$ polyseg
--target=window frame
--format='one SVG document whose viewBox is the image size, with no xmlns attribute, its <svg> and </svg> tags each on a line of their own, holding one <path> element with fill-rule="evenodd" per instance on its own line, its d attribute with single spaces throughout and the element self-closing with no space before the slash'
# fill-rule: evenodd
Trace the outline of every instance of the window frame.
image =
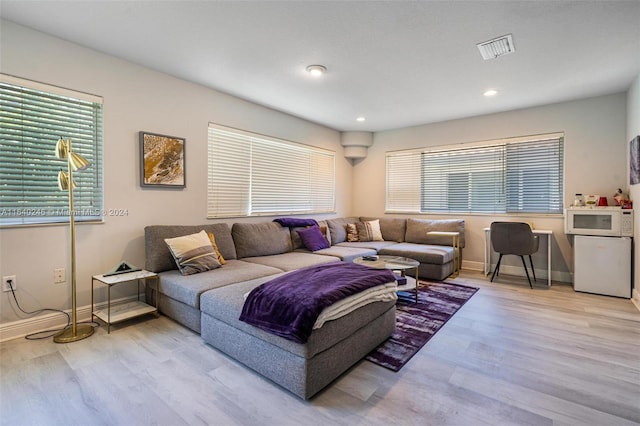
<svg viewBox="0 0 640 426">
<path fill-rule="evenodd" d="M 207 194 L 207 219 L 242 217 L 321 214 L 335 213 L 336 184 L 335 171 L 335 151 L 233 128 L 214 123 L 208 123 L 208 171 Z"/>
<path fill-rule="evenodd" d="M 69 224 L 69 208 L 68 191 L 61 191 L 57 184 L 57 172 L 67 168 L 66 161 L 56 158 L 55 147 L 59 138 L 70 139 L 75 152 L 87 158 L 92 164 L 88 169 L 74 174 L 73 178 L 77 185 L 74 191 L 74 220 L 78 223 L 100 223 L 104 221 L 103 132 L 103 99 L 98 96 L 0 73 L 2 111 L 0 117 L 4 129 L 0 129 L 0 146 L 3 152 L 0 167 L 0 228 Z M 30 116 L 23 113 L 31 110 Z"/>
<path fill-rule="evenodd" d="M 480 215 L 536 215 L 553 216 L 562 215 L 564 204 L 564 177 L 565 173 L 564 158 L 564 132 L 551 133 L 494 140 L 393 151 L 386 151 L 386 184 L 385 213 Z M 544 172 L 553 171 L 547 180 L 554 190 L 545 211 L 536 210 L 510 209 L 509 204 L 512 200 L 509 184 L 514 182 L 508 173 L 514 169 L 508 165 L 517 163 L 508 159 L 508 152 L 527 149 L 539 149 L 546 143 L 555 146 L 556 151 L 544 155 L 549 159 Z M 438 172 L 429 174 L 426 158 L 438 156 L 455 158 L 456 155 L 470 155 L 471 161 L 482 161 L 478 153 L 495 151 L 495 158 L 491 160 L 484 159 L 486 164 L 476 167 L 472 165 L 462 165 L 455 162 L 430 163 L 430 166 L 453 171 L 449 174 L 441 174 L 447 182 L 455 174 L 466 174 L 466 178 L 470 181 L 485 171 L 499 181 L 481 180 L 479 185 L 468 184 L 467 199 L 451 200 L 449 196 L 462 193 L 450 193 L 446 183 L 442 183 L 443 177 L 434 178 Z M 403 173 L 405 182 L 410 186 L 418 180 L 420 181 L 420 192 L 413 190 L 413 196 L 418 198 L 405 203 L 413 208 L 405 208 L 396 202 L 397 194 L 393 193 L 394 187 L 397 191 L 397 185 L 390 185 L 390 181 L 398 181 L 398 176 Z M 457 203 L 469 203 L 470 209 L 454 209 L 436 206 L 428 201 L 428 197 L 437 197 L 438 190 L 443 199 L 442 203 L 446 206 Z M 394 159 L 405 157 L 407 164 L 411 161 L 420 161 L 421 165 L 418 173 L 413 167 L 409 172 L 402 170 L 402 161 L 394 163 Z M 480 209 L 478 203 L 473 201 L 473 188 L 482 196 L 487 196 L 492 207 Z M 520 167 L 515 170 L 521 175 L 537 167 L 522 166 L 520 161 Z M 482 188 L 482 183 L 497 185 L 494 189 Z M 429 183 L 433 184 L 428 192 L 424 187 Z M 538 183 L 544 181 L 544 176 L 538 176 Z M 553 173 L 554 165 L 558 166 L 557 173 Z M 502 209 L 495 209 L 495 205 L 501 205 Z M 529 205 L 535 204 L 535 200 L 530 200 Z"/>
</svg>

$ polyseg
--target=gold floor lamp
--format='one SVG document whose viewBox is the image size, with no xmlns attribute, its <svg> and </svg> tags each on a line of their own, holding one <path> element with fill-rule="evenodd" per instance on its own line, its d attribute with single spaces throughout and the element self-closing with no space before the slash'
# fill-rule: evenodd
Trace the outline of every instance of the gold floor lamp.
<svg viewBox="0 0 640 426">
<path fill-rule="evenodd" d="M 73 190 L 76 185 L 73 179 L 73 172 L 85 170 L 92 164 L 89 161 L 80 155 L 72 152 L 71 139 L 64 140 L 61 137 L 56 144 L 56 157 L 67 161 L 67 172 L 61 170 L 58 174 L 58 185 L 61 190 L 67 190 L 69 195 L 69 211 L 70 233 L 71 246 L 70 250 L 71 260 L 71 284 L 72 306 L 71 324 L 52 337 L 55 343 L 69 343 L 86 338 L 93 334 L 94 328 L 90 324 L 77 325 L 76 290 L 76 267 L 74 205 L 73 196 Z"/>
</svg>

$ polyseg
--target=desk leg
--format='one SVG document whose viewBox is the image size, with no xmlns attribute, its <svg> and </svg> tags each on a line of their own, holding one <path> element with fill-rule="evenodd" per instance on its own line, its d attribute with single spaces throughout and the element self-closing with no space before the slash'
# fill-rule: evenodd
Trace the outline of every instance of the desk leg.
<svg viewBox="0 0 640 426">
<path fill-rule="evenodd" d="M 490 230 L 485 230 L 485 238 L 484 261 L 484 273 L 485 275 L 489 275 L 491 271 L 491 258 L 490 235 Z"/>
<path fill-rule="evenodd" d="M 548 280 L 548 284 L 547 282 L 548 287 L 551 287 L 551 235 L 546 235 L 547 239 L 547 257 L 548 257 L 547 262 L 548 268 L 547 266 Z"/>
</svg>

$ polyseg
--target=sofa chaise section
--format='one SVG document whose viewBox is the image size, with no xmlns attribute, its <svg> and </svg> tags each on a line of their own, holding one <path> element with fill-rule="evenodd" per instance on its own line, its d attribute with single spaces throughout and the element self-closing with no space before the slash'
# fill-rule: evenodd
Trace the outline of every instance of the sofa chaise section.
<svg viewBox="0 0 640 426">
<path fill-rule="evenodd" d="M 452 238 L 444 236 L 430 236 L 427 232 L 434 231 L 460 232 L 460 248 L 464 247 L 464 221 L 456 219 L 446 220 L 386 218 L 380 219 L 369 217 L 348 217 L 326 220 L 331 234 L 332 248 L 337 247 L 356 249 L 371 249 L 382 255 L 409 257 L 420 262 L 418 273 L 421 278 L 440 280 L 444 279 L 453 272 L 453 255 Z M 380 230 L 384 241 L 367 241 L 347 242 L 346 224 L 372 220 L 379 220 Z"/>
<path fill-rule="evenodd" d="M 244 303 L 244 294 L 271 278 L 268 277 L 206 291 L 201 297 L 202 323 L 202 337 L 210 345 L 223 352 L 300 397 L 304 399 L 310 398 L 370 352 L 391 335 L 395 327 L 395 302 L 378 302 L 369 304 L 339 319 L 327 322 L 319 329 L 313 331 L 308 341 L 304 344 L 297 343 L 269 333 L 238 320 Z"/>
</svg>

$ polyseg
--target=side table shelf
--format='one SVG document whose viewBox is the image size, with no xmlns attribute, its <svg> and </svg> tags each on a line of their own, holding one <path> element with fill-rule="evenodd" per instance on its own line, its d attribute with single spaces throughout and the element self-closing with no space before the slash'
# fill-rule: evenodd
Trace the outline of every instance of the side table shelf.
<svg viewBox="0 0 640 426">
<path fill-rule="evenodd" d="M 92 311 L 92 321 L 94 317 L 100 320 L 106 324 L 108 335 L 110 332 L 110 326 L 115 323 L 143 315 L 150 314 L 158 315 L 158 291 L 159 278 L 157 274 L 144 270 L 106 276 L 104 274 L 100 275 L 94 275 L 92 278 L 91 307 Z M 137 283 L 137 300 L 122 304 L 111 306 L 111 288 L 117 285 L 135 282 Z M 107 286 L 107 303 L 105 308 L 100 310 L 95 310 L 94 294 L 95 288 L 94 283 L 96 282 Z M 150 284 L 149 280 L 155 281 L 155 285 L 154 289 L 156 294 L 155 301 L 155 306 L 146 303 L 140 300 L 140 292 L 141 282 L 143 282 L 145 287 Z"/>
</svg>

